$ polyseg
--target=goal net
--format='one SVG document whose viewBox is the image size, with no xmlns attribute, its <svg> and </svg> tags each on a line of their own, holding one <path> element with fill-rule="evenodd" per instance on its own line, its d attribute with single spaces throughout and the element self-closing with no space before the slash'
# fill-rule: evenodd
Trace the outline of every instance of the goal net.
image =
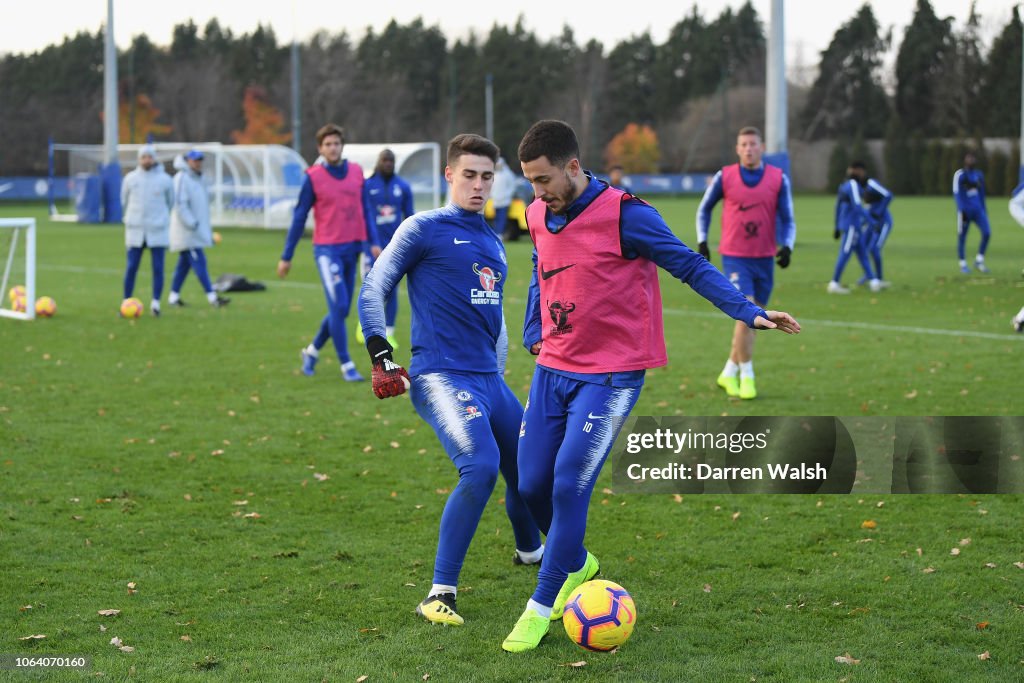
<svg viewBox="0 0 1024 683">
<path fill-rule="evenodd" d="M 0 255 L 3 259 L 0 274 L 0 288 L 3 298 L 0 302 L 0 317 L 28 320 L 35 318 L 35 271 L 36 223 L 34 218 L 2 218 L 0 222 Z"/>
<path fill-rule="evenodd" d="M 275 228 L 289 227 L 308 163 L 290 147 L 279 145 L 226 145 L 214 142 L 196 143 L 154 143 L 158 161 L 172 174 L 175 157 L 195 148 L 205 155 L 203 175 L 210 193 L 211 223 L 218 227 L 237 226 Z M 50 200 L 50 214 L 56 220 L 98 223 L 101 219 L 102 181 L 100 175 L 104 154 L 103 145 L 52 144 L 51 183 L 67 182 L 69 199 L 64 201 Z M 386 147 L 393 150 L 396 156 L 395 172 L 412 185 L 416 211 L 440 206 L 440 147 L 436 142 L 414 143 L 347 144 L 344 148 L 345 157 L 359 163 L 366 175 L 372 174 L 379 152 Z M 138 144 L 120 144 L 117 150 L 122 173 L 130 172 L 137 164 Z"/>
</svg>

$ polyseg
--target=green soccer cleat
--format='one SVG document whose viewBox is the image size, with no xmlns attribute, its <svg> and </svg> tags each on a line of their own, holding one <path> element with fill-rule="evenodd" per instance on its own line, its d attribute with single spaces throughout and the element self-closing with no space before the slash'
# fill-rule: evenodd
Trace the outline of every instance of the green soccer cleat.
<svg viewBox="0 0 1024 683">
<path fill-rule="evenodd" d="M 429 596 L 416 607 L 416 613 L 432 623 L 448 626 L 460 626 L 464 624 L 464 619 L 456 612 L 456 599 L 454 594 L 450 593 Z"/>
<path fill-rule="evenodd" d="M 503 650 L 510 652 L 522 652 L 535 649 L 548 631 L 550 624 L 550 620 L 540 615 L 533 609 L 528 608 L 522 614 L 513 629 L 503 642 L 501 646 Z"/>
<path fill-rule="evenodd" d="M 577 587 L 595 577 L 599 571 L 599 564 L 597 558 L 588 551 L 584 565 L 578 570 L 568 575 L 554 602 L 550 619 L 554 621 L 562 618 L 565 605 L 570 595 Z"/>
<path fill-rule="evenodd" d="M 386 336 L 387 341 L 392 348 L 392 351 L 396 351 L 399 349 L 399 345 L 395 336 L 395 335 L 391 334 Z"/>
<path fill-rule="evenodd" d="M 735 375 L 728 375 L 723 373 L 718 377 L 717 382 L 718 386 L 724 389 L 729 397 L 736 397 L 740 395 L 740 389 L 738 377 Z"/>
<path fill-rule="evenodd" d="M 742 399 L 752 399 L 756 398 L 757 394 L 754 377 L 743 377 L 740 382 L 739 393 L 739 397 Z"/>
<path fill-rule="evenodd" d="M 365 338 L 362 327 L 361 323 L 357 323 L 355 334 L 356 341 L 361 344 L 365 344 Z"/>
</svg>

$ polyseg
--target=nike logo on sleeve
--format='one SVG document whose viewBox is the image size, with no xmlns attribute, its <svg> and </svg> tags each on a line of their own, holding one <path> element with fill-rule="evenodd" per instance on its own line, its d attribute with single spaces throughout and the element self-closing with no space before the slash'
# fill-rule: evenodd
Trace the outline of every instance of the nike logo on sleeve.
<svg viewBox="0 0 1024 683">
<path fill-rule="evenodd" d="M 456 245 L 469 243 L 472 241 L 468 240 L 460 240 L 456 238 L 453 238 L 454 242 Z"/>
<path fill-rule="evenodd" d="M 555 275 L 576 265 L 577 264 L 572 264 L 565 266 L 546 271 L 541 268 L 541 277 L 543 280 L 547 280 Z"/>
</svg>

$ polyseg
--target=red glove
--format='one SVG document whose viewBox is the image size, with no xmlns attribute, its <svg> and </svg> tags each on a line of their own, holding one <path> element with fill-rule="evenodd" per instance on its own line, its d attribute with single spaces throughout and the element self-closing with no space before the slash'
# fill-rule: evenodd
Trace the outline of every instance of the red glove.
<svg viewBox="0 0 1024 683">
<path fill-rule="evenodd" d="M 380 399 L 395 397 L 405 393 L 411 386 L 409 376 L 406 369 L 392 360 L 392 349 L 385 339 L 374 336 L 367 339 L 366 345 L 372 360 L 372 387 L 375 395 Z"/>
</svg>

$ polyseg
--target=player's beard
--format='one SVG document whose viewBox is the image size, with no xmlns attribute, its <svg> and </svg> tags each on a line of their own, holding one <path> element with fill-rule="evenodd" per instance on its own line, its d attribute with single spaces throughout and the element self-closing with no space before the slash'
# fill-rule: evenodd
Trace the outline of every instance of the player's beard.
<svg viewBox="0 0 1024 683">
<path fill-rule="evenodd" d="M 562 204 L 558 210 L 552 208 L 552 212 L 557 215 L 562 215 L 566 213 L 569 207 L 575 199 L 574 192 L 575 189 L 568 171 L 564 171 L 564 175 L 566 183 L 566 188 L 564 192 L 556 193 L 555 198 Z"/>
</svg>

